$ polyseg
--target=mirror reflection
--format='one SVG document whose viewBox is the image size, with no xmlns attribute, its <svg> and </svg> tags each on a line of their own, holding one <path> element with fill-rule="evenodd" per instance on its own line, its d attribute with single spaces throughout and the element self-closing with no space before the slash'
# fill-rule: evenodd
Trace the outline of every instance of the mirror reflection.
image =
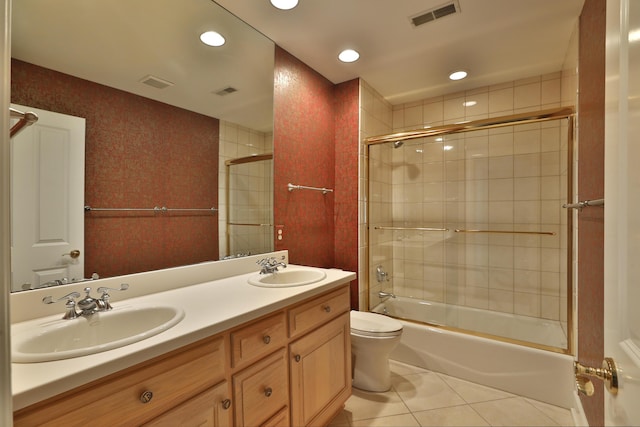
<svg viewBox="0 0 640 427">
<path fill-rule="evenodd" d="M 61 199 L 48 190 L 51 209 L 38 202 L 13 212 L 12 225 L 23 215 L 38 219 L 28 228 L 23 246 L 48 247 L 56 256 L 46 264 L 37 262 L 19 275 L 17 266 L 26 263 L 13 256 L 13 291 L 36 287 L 59 280 L 114 276 L 215 260 L 239 253 L 227 247 L 227 222 L 225 161 L 272 152 L 273 88 L 274 43 L 210 0 L 173 1 L 169 0 L 87 3 L 82 0 L 62 0 L 54 3 L 26 0 L 14 3 L 12 19 L 12 103 L 85 121 L 84 162 L 64 159 L 45 167 L 48 152 L 59 153 L 54 144 L 40 144 L 41 136 L 52 132 L 34 127 L 29 137 L 46 149 L 33 158 L 38 167 L 30 169 L 32 181 L 44 169 L 61 184 L 77 183 L 78 171 L 85 171 L 80 220 L 63 215 Z M 69 227 L 83 220 L 84 244 L 71 247 L 67 241 Z M 200 33 L 213 30 L 223 35 L 227 43 L 217 48 L 200 42 Z M 271 251 L 273 228 L 266 227 L 260 246 Z M 272 174 L 264 172 L 259 185 L 263 198 L 270 183 Z M 14 198 L 32 198 L 22 186 L 11 189 Z M 61 233 L 42 233 L 51 221 L 60 226 Z M 83 274 L 69 272 L 67 267 L 82 265 Z M 251 171 L 248 191 L 258 183 Z M 269 215 L 271 206 L 267 203 L 262 212 Z M 72 249 L 80 252 L 80 256 L 70 257 Z M 54 135 L 54 142 L 69 145 Z"/>
</svg>

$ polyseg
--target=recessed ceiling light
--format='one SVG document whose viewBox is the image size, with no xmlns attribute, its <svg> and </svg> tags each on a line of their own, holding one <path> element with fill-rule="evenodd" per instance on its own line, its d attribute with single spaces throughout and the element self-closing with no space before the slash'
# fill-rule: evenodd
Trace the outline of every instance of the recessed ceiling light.
<svg viewBox="0 0 640 427">
<path fill-rule="evenodd" d="M 475 101 L 467 101 L 462 104 L 466 107 L 471 107 L 476 105 L 478 103 Z"/>
<path fill-rule="evenodd" d="M 200 40 L 205 44 L 210 46 L 217 47 L 224 45 L 226 41 L 224 37 L 220 34 L 214 31 L 208 31 L 200 34 Z"/>
<path fill-rule="evenodd" d="M 271 4 L 275 7 L 282 10 L 288 10 L 292 9 L 297 6 L 298 2 L 298 0 L 270 0 Z"/>
<path fill-rule="evenodd" d="M 459 70 L 461 71 L 456 71 L 452 73 L 449 75 L 449 79 L 454 80 L 460 80 L 465 78 L 466 76 L 467 78 L 467 72 L 465 71 Z"/>
<path fill-rule="evenodd" d="M 338 57 L 340 61 L 348 63 L 358 61 L 359 57 L 360 56 L 358 52 L 352 49 L 346 49 L 339 54 Z"/>
</svg>

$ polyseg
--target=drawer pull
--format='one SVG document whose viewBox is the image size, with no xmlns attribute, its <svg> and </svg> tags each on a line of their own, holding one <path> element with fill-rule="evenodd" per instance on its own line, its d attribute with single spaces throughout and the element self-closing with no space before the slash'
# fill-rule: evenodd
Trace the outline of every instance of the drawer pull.
<svg viewBox="0 0 640 427">
<path fill-rule="evenodd" d="M 263 337 L 263 340 L 264 344 L 269 344 L 271 340 L 271 337 L 268 335 L 267 335 Z"/>
<path fill-rule="evenodd" d="M 323 310 L 328 313 L 331 311 L 331 307 L 328 305 L 327 305 L 323 307 Z"/>
<path fill-rule="evenodd" d="M 268 388 L 265 388 L 264 393 L 266 397 L 270 397 L 271 396 L 273 391 L 272 390 L 270 387 L 266 387 Z"/>
<path fill-rule="evenodd" d="M 302 357 L 298 354 L 294 356 L 294 360 L 297 362 L 300 362 L 301 358 Z"/>
<path fill-rule="evenodd" d="M 150 391 L 144 391 L 140 396 L 140 401 L 144 404 L 148 403 L 152 400 L 153 396 L 153 393 Z"/>
<path fill-rule="evenodd" d="M 225 399 L 221 402 L 222 404 L 222 408 L 225 410 L 229 409 L 231 405 L 231 400 L 229 399 Z"/>
</svg>

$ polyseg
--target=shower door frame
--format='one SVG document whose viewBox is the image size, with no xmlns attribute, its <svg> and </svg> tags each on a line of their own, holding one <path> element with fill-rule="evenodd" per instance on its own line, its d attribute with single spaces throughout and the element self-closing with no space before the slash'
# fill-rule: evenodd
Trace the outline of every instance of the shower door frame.
<svg viewBox="0 0 640 427">
<path fill-rule="evenodd" d="M 231 227 L 236 226 L 263 227 L 268 227 L 273 228 L 273 220 L 266 224 L 264 223 L 234 223 L 230 221 L 231 216 L 231 190 L 230 186 L 231 172 L 231 166 L 264 161 L 273 160 L 273 153 L 262 154 L 254 155 L 231 159 L 225 161 L 225 230 L 226 256 L 232 256 L 235 254 L 231 254 Z M 271 197 L 272 197 L 271 204 L 273 207 L 273 191 Z M 272 180 L 273 178 L 273 169 L 272 171 Z M 269 234 L 273 237 L 273 233 Z"/>
<path fill-rule="evenodd" d="M 448 135 L 481 130 L 493 129 L 503 127 L 567 119 L 567 178 L 567 198 L 572 199 L 574 188 L 574 162 L 575 108 L 570 106 L 502 116 L 459 123 L 431 127 L 427 129 L 419 129 L 392 133 L 365 138 L 363 142 L 365 149 L 365 180 L 364 184 L 365 206 L 364 216 L 367 230 L 367 243 L 365 247 L 365 275 L 364 280 L 366 284 L 365 305 L 370 311 L 370 270 L 371 266 L 370 253 L 370 180 L 370 148 L 375 145 L 443 135 Z M 572 209 L 567 209 L 567 257 L 566 261 L 567 275 L 567 348 L 556 347 L 477 332 L 445 325 L 429 324 L 427 325 L 463 333 L 559 353 L 573 355 L 575 346 L 573 324 L 573 242 L 574 213 Z M 410 319 L 402 319 L 406 321 L 422 324 L 426 323 Z M 565 203 L 572 203 L 571 199 Z"/>
</svg>

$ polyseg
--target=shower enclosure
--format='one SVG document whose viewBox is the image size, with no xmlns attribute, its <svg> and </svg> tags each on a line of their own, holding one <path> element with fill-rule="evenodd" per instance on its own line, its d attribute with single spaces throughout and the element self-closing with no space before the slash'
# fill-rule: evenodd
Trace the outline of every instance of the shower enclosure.
<svg viewBox="0 0 640 427">
<path fill-rule="evenodd" d="M 572 197 L 573 108 L 558 109 L 494 118 L 368 138 L 365 142 L 367 149 L 368 309 L 404 319 L 564 353 L 571 353 L 571 303 L 572 213 L 562 207 Z"/>
<path fill-rule="evenodd" d="M 222 256 L 227 258 L 269 252 L 273 251 L 273 155 L 269 153 L 232 159 L 225 161 L 226 175 L 225 187 L 226 227 L 226 250 Z"/>
</svg>

